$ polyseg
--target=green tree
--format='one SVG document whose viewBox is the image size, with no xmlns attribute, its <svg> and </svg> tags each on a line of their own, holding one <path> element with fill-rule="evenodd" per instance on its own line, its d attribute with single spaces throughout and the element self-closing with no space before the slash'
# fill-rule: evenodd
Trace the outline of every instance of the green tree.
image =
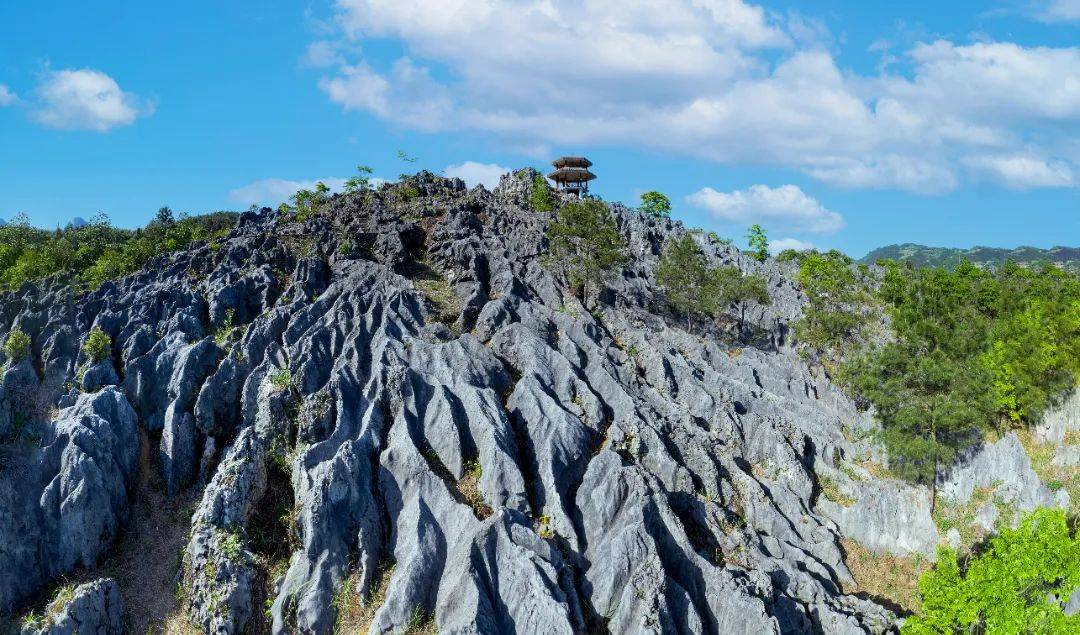
<svg viewBox="0 0 1080 635">
<path fill-rule="evenodd" d="M 357 167 L 357 174 L 347 180 L 344 187 L 345 193 L 354 193 L 364 191 L 369 189 L 371 185 L 371 176 L 373 172 L 372 168 L 367 166 L 362 165 Z"/>
<path fill-rule="evenodd" d="M 175 222 L 175 218 L 171 209 L 167 206 L 162 206 L 157 212 L 154 220 L 159 224 L 166 226 L 170 225 Z"/>
<path fill-rule="evenodd" d="M 546 234 L 550 248 L 550 260 L 562 268 L 573 286 L 580 287 L 582 303 L 588 308 L 592 294 L 598 294 L 600 285 L 619 267 L 627 261 L 626 244 L 619 232 L 615 220 L 606 205 L 600 200 L 586 199 L 566 205 L 559 210 L 555 221 L 548 226 Z"/>
<path fill-rule="evenodd" d="M 747 236 L 748 245 L 754 258 L 761 262 L 765 261 L 769 256 L 768 245 L 769 245 L 766 232 L 759 224 L 754 224 L 749 228 Z"/>
<path fill-rule="evenodd" d="M 945 548 L 940 550 L 935 568 L 923 574 L 919 584 L 920 604 L 916 613 L 905 621 L 902 628 L 903 635 L 925 635 L 950 633 L 1080 633 L 1080 614 L 1066 616 L 1062 605 L 1080 585 L 1080 541 L 1075 531 L 1071 531 L 1064 511 L 1059 509 L 1041 509 L 1028 514 L 1015 530 L 1005 526 L 984 551 L 971 557 L 958 560 L 957 553 Z"/>
<path fill-rule="evenodd" d="M 869 297 L 866 287 L 857 276 L 851 258 L 835 249 L 826 253 L 810 252 L 799 254 L 801 261 L 798 276 L 799 285 L 810 300 L 803 313 L 803 317 L 795 324 L 795 338 L 821 350 L 839 351 L 846 342 L 850 341 L 867 322 L 867 317 L 863 311 Z"/>
<path fill-rule="evenodd" d="M 846 362 L 843 377 L 875 406 L 882 428 L 881 436 L 890 453 L 890 465 L 901 477 L 929 485 L 936 505 L 936 475 L 953 461 L 959 451 L 977 442 L 982 432 L 994 426 L 994 403 L 989 390 L 990 376 L 976 358 L 989 341 L 989 319 L 975 300 L 985 293 L 992 293 L 993 277 L 972 267 L 958 267 L 953 273 L 942 269 L 913 269 L 892 264 L 886 271 L 879 293 L 889 306 L 895 340 Z"/>
<path fill-rule="evenodd" d="M 707 314 L 716 311 L 716 303 L 714 283 L 715 276 L 710 275 L 706 259 L 691 235 L 688 233 L 679 238 L 672 238 L 668 240 L 658 262 L 656 270 L 656 282 L 664 288 L 667 300 L 676 311 L 685 314 L 688 329 L 692 329 L 692 315 L 697 314 Z"/>
<path fill-rule="evenodd" d="M 30 337 L 23 331 L 19 328 L 15 326 L 9 333 L 4 345 L 4 354 L 11 363 L 17 363 L 23 360 L 29 355 L 31 342 Z"/>
<path fill-rule="evenodd" d="M 665 218 L 669 217 L 672 208 L 670 199 L 665 195 L 657 191 L 649 191 L 642 194 L 640 198 L 641 202 L 639 210 L 648 215 L 657 218 Z"/>
<path fill-rule="evenodd" d="M 530 196 L 530 206 L 533 211 L 544 213 L 549 213 L 555 209 L 556 205 L 556 200 L 551 188 L 543 175 L 537 174 L 533 180 Z"/>
<path fill-rule="evenodd" d="M 88 359 L 94 364 L 100 363 L 110 356 L 112 342 L 110 337 L 96 325 L 90 332 L 83 346 L 83 350 Z"/>
<path fill-rule="evenodd" d="M 709 267 L 707 260 L 689 232 L 681 237 L 669 239 L 659 260 L 656 271 L 657 283 L 665 289 L 665 296 L 674 309 L 686 315 L 688 329 L 692 329 L 692 316 L 701 314 L 712 315 L 735 303 L 752 300 L 766 305 L 769 301 L 764 279 L 759 276 L 744 276 L 738 268 L 733 266 Z"/>
</svg>

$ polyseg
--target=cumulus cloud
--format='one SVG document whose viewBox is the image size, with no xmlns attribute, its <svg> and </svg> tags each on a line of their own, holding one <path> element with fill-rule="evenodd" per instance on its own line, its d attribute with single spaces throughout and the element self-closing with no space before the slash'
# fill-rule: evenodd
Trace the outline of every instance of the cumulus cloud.
<svg viewBox="0 0 1080 635">
<path fill-rule="evenodd" d="M 462 163 L 445 167 L 444 174 L 448 177 L 456 177 L 461 179 L 471 188 L 478 184 L 484 185 L 487 189 L 492 190 L 498 185 L 501 176 L 511 171 L 511 169 L 497 164 L 488 164 L 471 161 L 466 161 Z"/>
<path fill-rule="evenodd" d="M 797 251 L 806 251 L 816 249 L 816 246 L 811 243 L 792 238 L 782 238 L 770 241 L 769 246 L 770 253 L 774 255 L 789 249 Z"/>
<path fill-rule="evenodd" d="M 275 205 L 286 201 L 300 189 L 313 190 L 318 182 L 326 184 L 332 192 L 340 192 L 344 187 L 346 179 L 338 177 L 327 177 L 327 178 L 307 180 L 292 180 L 276 178 L 270 178 L 259 180 L 231 190 L 228 195 L 229 199 L 235 203 L 246 205 L 254 204 Z"/>
<path fill-rule="evenodd" d="M 1072 169 L 1069 165 L 1061 161 L 1048 161 L 1038 157 L 1023 155 L 1009 155 L 1005 156 L 985 156 L 971 157 L 964 160 L 965 164 L 999 180 L 1009 187 L 1015 189 L 1026 189 L 1046 187 L 1068 187 L 1076 184 Z"/>
<path fill-rule="evenodd" d="M 13 92 L 4 84 L 0 84 L 0 107 L 11 105 L 18 100 L 17 95 Z"/>
<path fill-rule="evenodd" d="M 91 69 L 48 71 L 42 78 L 36 90 L 37 105 L 33 115 L 37 121 L 46 126 L 61 129 L 79 129 L 106 132 L 112 128 L 131 124 L 140 116 L 147 116 L 153 113 L 153 104 L 123 91 L 114 79 L 102 72 Z"/>
<path fill-rule="evenodd" d="M 724 222 L 743 224 L 760 223 L 769 227 L 781 227 L 786 229 L 819 233 L 833 233 L 845 226 L 841 215 L 826 208 L 795 185 L 785 185 L 774 188 L 764 185 L 754 185 L 746 189 L 725 193 L 706 186 L 685 198 L 690 204 L 708 211 L 716 218 Z"/>
<path fill-rule="evenodd" d="M 814 42 L 829 38 L 805 35 L 811 20 L 778 17 L 744 0 L 671 0 L 667 2 L 623 2 L 614 12 L 610 2 L 557 0 L 490 0 L 481 4 L 455 0 L 434 4 L 420 0 L 337 0 L 341 45 L 318 44 L 319 59 L 332 64 L 318 84 L 331 100 L 348 110 L 363 111 L 402 126 L 427 131 L 463 130 L 488 132 L 510 145 L 642 145 L 726 163 L 751 163 L 794 168 L 831 185 L 856 188 L 895 188 L 929 194 L 954 190 L 970 172 L 966 159 L 1033 152 L 1076 168 L 1080 155 L 1067 141 L 1080 133 L 1080 47 L 1026 47 L 1006 42 L 956 43 L 944 40 L 914 45 L 876 75 L 863 75 L 841 68 L 830 51 Z M 386 66 L 357 54 L 355 45 L 373 39 L 398 40 L 406 54 Z"/>
</svg>

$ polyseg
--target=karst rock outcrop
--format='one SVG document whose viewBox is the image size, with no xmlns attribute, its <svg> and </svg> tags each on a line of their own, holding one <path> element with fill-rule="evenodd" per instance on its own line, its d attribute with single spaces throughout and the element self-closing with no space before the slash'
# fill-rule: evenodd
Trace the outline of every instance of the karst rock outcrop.
<svg viewBox="0 0 1080 635">
<path fill-rule="evenodd" d="M 330 633 L 339 619 L 343 589 L 382 598 L 369 623 L 374 634 L 427 623 L 442 633 L 884 633 L 896 628 L 897 615 L 870 596 L 852 594 L 840 539 L 851 537 L 878 551 L 931 553 L 938 540 L 925 490 L 890 481 L 850 479 L 840 463 L 862 449 L 848 432 L 873 426 L 872 418 L 791 347 L 790 328 L 805 304 L 790 263 L 759 262 L 710 237 L 697 236 L 710 261 L 764 276 L 771 302 L 733 304 L 723 317 L 692 332 L 667 311 L 652 272 L 665 239 L 687 231 L 679 223 L 612 206 L 631 258 L 587 309 L 545 258 L 544 229 L 553 216 L 530 209 L 531 170 L 505 176 L 494 192 L 424 173 L 397 184 L 333 197 L 302 223 L 267 209 L 243 213 L 228 236 L 156 259 L 140 272 L 91 290 L 54 277 L 0 295 L 0 338 L 17 326 L 32 337 L 32 355 L 0 374 L 0 612 L 16 613 L 63 575 L 94 570 L 126 529 L 137 481 L 150 472 L 167 497 L 190 497 L 193 507 L 177 574 L 182 613 L 203 633 Z M 98 614 L 107 633 L 120 601 L 110 579 L 82 592 L 89 598 L 67 618 Z M 93 365 L 81 348 L 91 328 L 100 328 L 112 341 L 111 358 Z M 839 507 L 821 496 L 824 477 L 847 488 L 855 504 Z M 1029 479 L 1016 484 L 1017 497 L 1041 501 L 1048 494 Z M 984 477 L 958 475 L 957 493 Z"/>
</svg>

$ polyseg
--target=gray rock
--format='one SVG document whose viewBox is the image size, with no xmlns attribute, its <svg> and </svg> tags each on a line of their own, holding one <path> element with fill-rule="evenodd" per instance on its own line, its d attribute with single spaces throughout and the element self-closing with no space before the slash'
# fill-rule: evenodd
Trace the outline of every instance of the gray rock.
<svg viewBox="0 0 1080 635">
<path fill-rule="evenodd" d="M 80 585 L 73 590 L 71 599 L 60 607 L 50 607 L 44 623 L 41 627 L 31 627 L 23 628 L 24 635 L 121 635 L 125 632 L 123 617 L 123 606 L 119 586 L 112 578 L 104 578 Z"/>
<path fill-rule="evenodd" d="M 1062 445 L 1067 433 L 1080 430 L 1080 389 L 1076 389 L 1059 404 L 1047 410 L 1043 415 L 1039 423 L 1033 427 L 1033 433 L 1037 441 Z"/>
<path fill-rule="evenodd" d="M 122 394 L 111 386 L 97 393 L 80 395 L 74 405 L 61 411 L 42 440 L 42 446 L 25 457 L 24 469 L 15 471 L 12 478 L 0 480 L 0 609 L 9 610 L 28 597 L 46 580 L 68 572 L 77 566 L 92 567 L 123 526 L 128 514 L 128 488 L 134 483 L 139 447 L 136 415 Z"/>
<path fill-rule="evenodd" d="M 982 447 L 971 457 L 954 468 L 938 486 L 938 495 L 959 504 L 967 504 L 976 488 L 992 488 L 995 498 L 1015 506 L 1019 511 L 1027 511 L 1042 506 L 1050 506 L 1054 504 L 1052 493 L 1041 482 L 1031 466 L 1031 462 L 1015 434 L 1010 432 L 997 441 Z"/>
<path fill-rule="evenodd" d="M 851 487 L 855 502 L 851 505 L 842 505 L 826 500 L 819 500 L 818 504 L 823 513 L 833 520 L 842 534 L 879 553 L 885 552 L 900 555 L 921 554 L 930 558 L 934 557 L 940 538 L 930 512 L 930 497 L 925 488 L 915 487 L 893 480 L 855 482 Z M 840 480 L 842 476 L 836 474 L 835 479 Z"/>
</svg>

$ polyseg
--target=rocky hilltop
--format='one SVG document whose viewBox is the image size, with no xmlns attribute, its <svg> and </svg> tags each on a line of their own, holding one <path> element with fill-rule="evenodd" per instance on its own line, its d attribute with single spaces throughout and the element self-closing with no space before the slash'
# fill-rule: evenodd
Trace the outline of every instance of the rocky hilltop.
<svg viewBox="0 0 1080 635">
<path fill-rule="evenodd" d="M 589 312 L 544 262 L 547 215 L 528 209 L 534 172 L 506 175 L 494 192 L 424 173 L 374 191 L 335 196 L 302 223 L 268 210 L 244 213 L 228 236 L 153 260 L 139 273 L 87 290 L 53 277 L 0 295 L 0 340 L 16 326 L 31 336 L 31 356 L 3 367 L 0 392 L 0 615 L 39 615 L 21 622 L 25 633 L 147 632 L 257 633 L 401 632 L 490 633 L 880 633 L 895 630 L 902 607 L 858 583 L 851 571 L 854 549 L 878 558 L 931 557 L 938 541 L 959 539 L 936 528 L 927 491 L 878 476 L 871 466 L 884 460 L 862 435 L 874 420 L 832 384 L 825 369 L 793 351 L 788 330 L 805 305 L 791 263 L 759 262 L 712 238 L 697 235 L 708 259 L 765 277 L 770 303 L 741 302 L 693 333 L 666 310 L 652 273 L 665 240 L 687 232 L 680 224 L 612 206 L 631 258 Z M 1015 435 L 983 449 L 941 489 L 961 506 L 991 487 L 1019 509 L 1070 502 L 1043 486 Z M 82 346 L 93 328 L 110 336 L 111 355 L 93 364 Z M 1060 436 L 1077 424 L 1075 399 L 1049 420 L 1045 434 Z"/>
</svg>

